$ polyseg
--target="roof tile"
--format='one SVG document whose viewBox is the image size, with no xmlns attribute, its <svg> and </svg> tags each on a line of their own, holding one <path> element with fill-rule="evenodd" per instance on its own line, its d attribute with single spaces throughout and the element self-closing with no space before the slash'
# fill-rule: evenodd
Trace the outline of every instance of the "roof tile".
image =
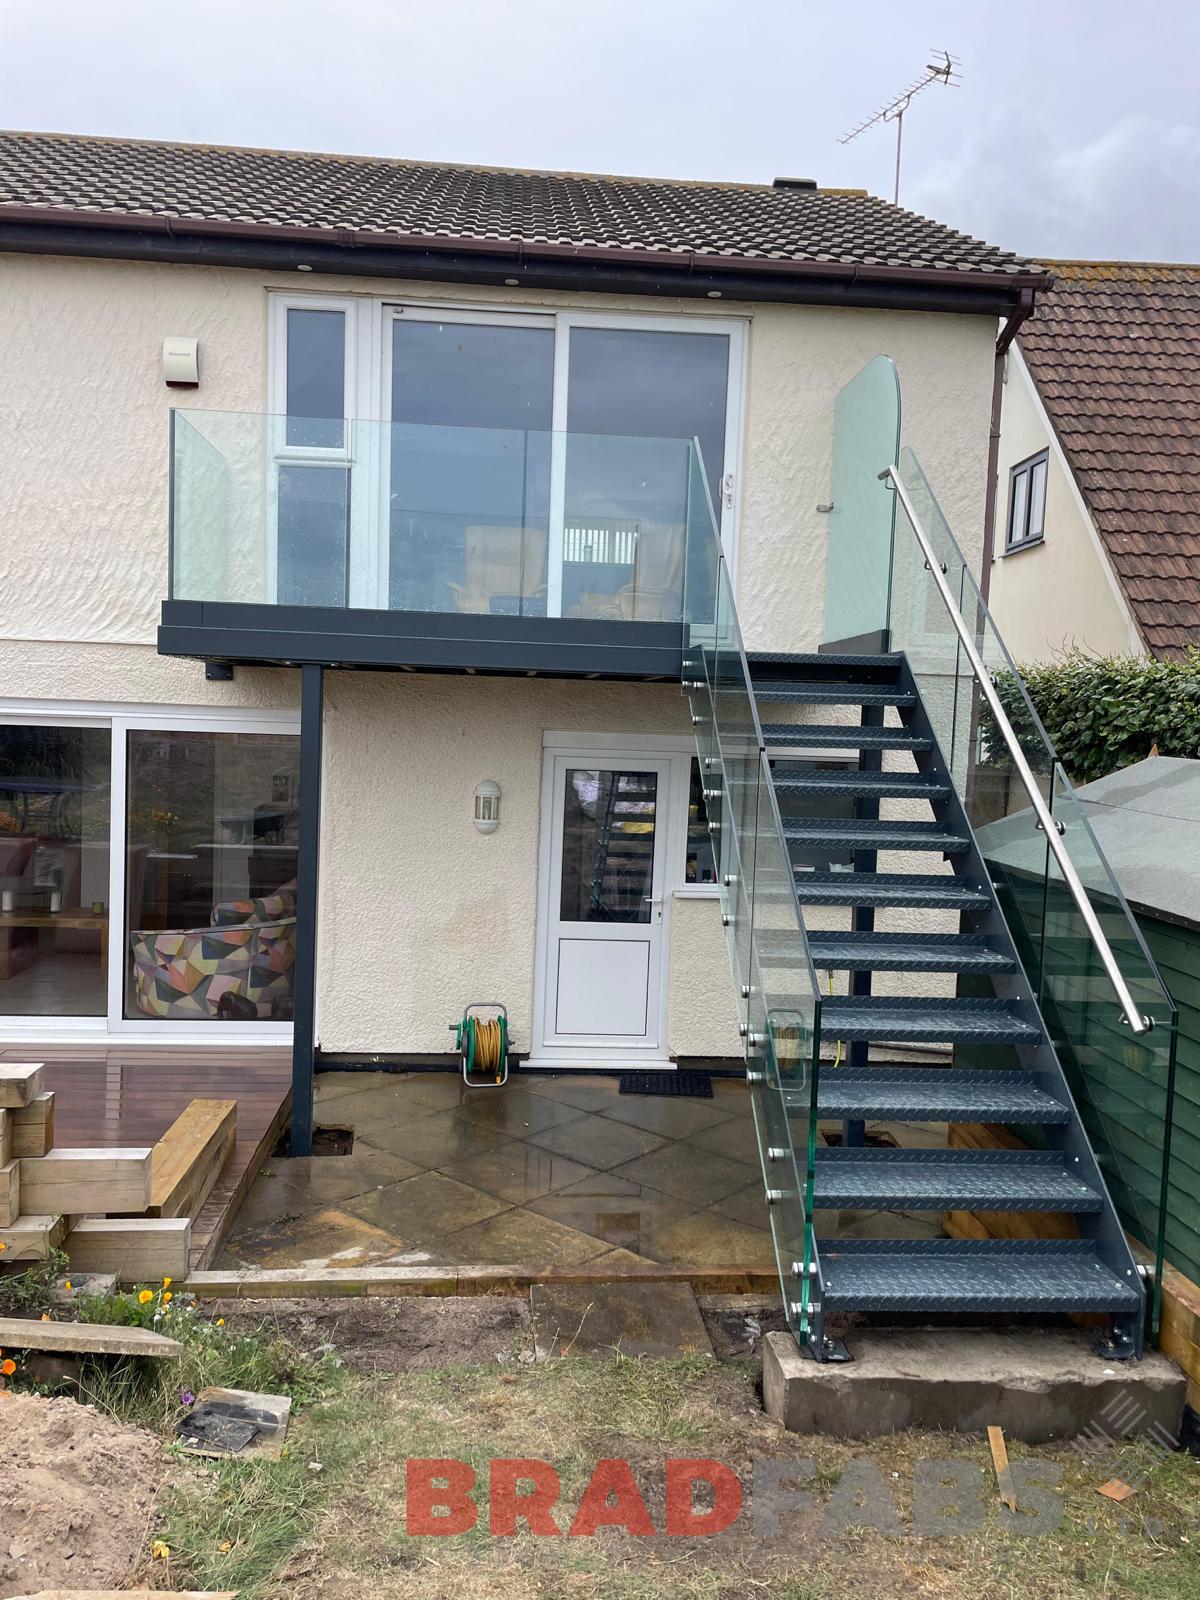
<svg viewBox="0 0 1200 1600">
<path fill-rule="evenodd" d="M 861 192 L 465 167 L 400 160 L 23 132 L 0 132 L 0 221 L 6 206 L 261 226 L 356 231 L 384 236 L 567 247 L 800 263 L 836 263 L 1021 276 L 1036 270 L 1025 260 Z"/>
<path fill-rule="evenodd" d="M 1055 284 L 1040 293 L 1035 314 L 1020 330 L 1019 345 L 1146 643 L 1155 655 L 1181 655 L 1189 644 L 1200 644 L 1200 266 L 1132 263 L 1047 262 Z"/>
</svg>

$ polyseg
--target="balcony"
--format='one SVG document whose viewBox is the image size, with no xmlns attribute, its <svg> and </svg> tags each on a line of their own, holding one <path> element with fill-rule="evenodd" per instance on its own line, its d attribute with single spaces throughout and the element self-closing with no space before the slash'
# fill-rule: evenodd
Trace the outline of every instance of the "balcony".
<svg viewBox="0 0 1200 1600">
<path fill-rule="evenodd" d="M 712 488 L 693 440 L 176 410 L 172 415 L 170 585 L 159 632 L 159 653 L 220 662 L 678 680 L 686 573 L 714 569 L 718 548 Z"/>
</svg>

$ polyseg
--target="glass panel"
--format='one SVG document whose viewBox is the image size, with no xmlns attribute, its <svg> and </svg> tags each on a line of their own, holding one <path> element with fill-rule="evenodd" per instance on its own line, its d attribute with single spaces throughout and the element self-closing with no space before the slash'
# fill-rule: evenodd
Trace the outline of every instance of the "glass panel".
<svg viewBox="0 0 1200 1600">
<path fill-rule="evenodd" d="M 900 456 L 899 475 L 934 559 L 927 561 L 906 515 L 901 515 L 894 558 L 892 644 L 909 655 L 940 742 L 950 761 L 992 880 L 1104 1175 L 1126 1228 L 1162 1262 L 1177 1028 L 1176 1010 L 1048 738 L 915 455 L 907 448 Z M 1057 836 L 1094 912 L 1138 1015 L 1152 1019 L 1150 1032 L 1134 1033 L 1064 869 L 1039 821 L 1015 755 L 982 694 L 948 609 L 938 594 L 933 567 L 943 570 L 953 603 L 996 691 L 1031 782 L 1058 824 Z"/>
<path fill-rule="evenodd" d="M 399 609 L 545 615 L 546 553 L 549 519 L 551 418 L 554 357 L 554 328 L 398 319 L 393 323 L 389 515 L 389 607 Z"/>
<path fill-rule="evenodd" d="M 890 560 L 895 498 L 877 476 L 897 460 L 900 432 L 900 390 L 895 366 L 889 357 L 876 356 L 838 394 L 835 409 L 828 537 L 824 642 L 845 643 L 880 633 L 887 625 Z"/>
<path fill-rule="evenodd" d="M 342 607 L 347 603 L 349 572 L 350 471 L 345 468 L 285 465 L 278 471 L 278 604 Z"/>
<path fill-rule="evenodd" d="M 567 922 L 648 923 L 652 920 L 653 876 L 658 777 L 655 771 L 621 771 L 568 768 L 564 796 L 560 919 Z"/>
<path fill-rule="evenodd" d="M 287 413 L 286 444 L 294 446 L 340 448 L 344 440 L 345 392 L 345 313 L 336 310 L 290 308 L 287 313 L 286 396 Z"/>
<path fill-rule="evenodd" d="M 689 885 L 716 884 L 716 865 L 712 839 L 709 830 L 709 818 L 699 763 L 693 758 L 690 767 L 690 775 L 685 870 L 685 882 Z"/>
<path fill-rule="evenodd" d="M 108 927 L 111 735 L 108 729 L 15 724 L 0 725 L 0 1016 L 101 1016 L 105 1013 Z"/>
<path fill-rule="evenodd" d="M 795 867 L 784 834 L 741 639 L 732 590 L 709 501 L 706 478 L 694 453 L 689 494 L 688 541 L 684 591 L 684 684 L 691 708 L 709 818 L 714 830 L 723 915 L 738 1006 L 773 1239 L 789 1325 L 799 1340 L 808 1340 L 811 1320 L 812 1196 L 816 1131 L 815 1104 L 820 1023 L 819 991 L 796 892 Z"/>
<path fill-rule="evenodd" d="M 133 730 L 127 737 L 126 953 L 125 1016 L 189 1021 L 289 1019 L 292 1013 L 298 829 L 298 738 L 283 734 Z"/>
<path fill-rule="evenodd" d="M 563 614 L 619 621 L 679 621 L 691 490 L 688 440 L 573 436 L 516 428 L 401 422 L 347 424 L 348 456 L 335 461 L 297 460 L 284 447 L 285 419 L 238 413 L 174 412 L 173 416 L 171 590 L 173 599 L 346 606 L 350 604 L 442 613 L 543 616 Z M 551 468 L 574 461 L 587 469 L 575 482 L 587 489 L 568 516 L 561 543 L 550 539 Z"/>
</svg>

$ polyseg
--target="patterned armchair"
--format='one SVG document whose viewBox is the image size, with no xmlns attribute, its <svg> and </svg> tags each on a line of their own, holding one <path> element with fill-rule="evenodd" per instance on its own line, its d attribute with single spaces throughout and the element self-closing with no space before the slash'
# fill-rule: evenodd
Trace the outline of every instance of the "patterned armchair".
<svg viewBox="0 0 1200 1600">
<path fill-rule="evenodd" d="M 170 1019 L 255 1018 L 286 1018 L 291 1016 L 293 967 L 295 959 L 296 887 L 293 881 L 267 897 L 216 904 L 209 927 L 184 930 L 135 931 L 130 934 L 137 1008 L 146 1015 Z"/>
</svg>

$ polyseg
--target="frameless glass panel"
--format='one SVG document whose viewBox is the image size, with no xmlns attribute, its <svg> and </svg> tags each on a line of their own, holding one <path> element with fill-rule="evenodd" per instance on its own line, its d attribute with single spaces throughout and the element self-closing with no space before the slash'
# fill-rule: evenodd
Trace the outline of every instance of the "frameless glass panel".
<svg viewBox="0 0 1200 1600">
<path fill-rule="evenodd" d="M 111 739 L 109 729 L 20 724 L 0 724 L 0 1014 L 15 1016 L 102 1016 L 106 1009 L 108 926 Z"/>
<path fill-rule="evenodd" d="M 839 391 L 835 406 L 831 487 L 827 545 L 827 566 L 824 641 L 844 644 L 877 636 L 887 625 L 894 497 L 877 475 L 897 460 L 900 431 L 900 389 L 895 367 L 889 356 L 876 357 Z"/>
<path fill-rule="evenodd" d="M 345 390 L 345 314 L 339 310 L 291 308 L 287 310 L 286 397 L 287 414 L 286 441 L 289 446 L 340 448 L 344 442 Z"/>
<path fill-rule="evenodd" d="M 389 513 L 389 607 L 401 609 L 544 615 L 550 484 L 550 440 L 554 355 L 553 327 L 397 319 L 393 322 Z"/>
<path fill-rule="evenodd" d="M 350 475 L 348 468 L 285 465 L 278 469 L 278 560 L 277 601 L 281 604 L 341 607 L 348 602 Z"/>
<path fill-rule="evenodd" d="M 652 621 L 679 619 L 688 489 L 688 453 L 678 442 L 699 439 L 713 505 L 721 505 L 720 482 L 725 460 L 725 425 L 729 375 L 728 335 L 578 326 L 570 330 L 563 547 L 562 607 L 564 614 Z"/>
<path fill-rule="evenodd" d="M 658 777 L 655 771 L 624 771 L 571 768 L 567 770 L 562 825 L 562 876 L 560 896 L 560 920 L 574 922 L 649 923 L 652 919 L 653 876 Z"/>
<path fill-rule="evenodd" d="M 298 827 L 298 738 L 284 734 L 131 730 L 127 750 L 125 1016 L 188 1021 L 289 1019 L 292 1014 Z"/>
</svg>

